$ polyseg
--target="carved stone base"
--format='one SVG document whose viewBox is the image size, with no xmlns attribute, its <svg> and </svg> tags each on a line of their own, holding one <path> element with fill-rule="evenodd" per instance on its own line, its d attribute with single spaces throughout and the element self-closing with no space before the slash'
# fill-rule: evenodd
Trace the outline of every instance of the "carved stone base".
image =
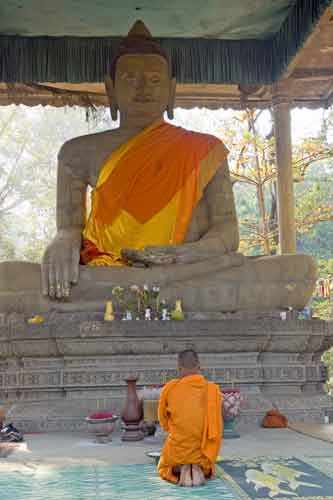
<svg viewBox="0 0 333 500">
<path fill-rule="evenodd" d="M 47 317 L 42 325 L 28 325 L 24 316 L 10 315 L 0 325 L 0 404 L 10 410 L 7 420 L 11 420 L 24 431 L 82 430 L 88 428 L 84 418 L 94 411 L 108 410 L 120 415 L 126 394 L 125 378 L 129 375 L 138 375 L 138 387 L 151 384 L 160 384 L 177 376 L 176 368 L 177 354 L 185 348 L 194 348 L 199 354 L 204 375 L 224 387 L 239 387 L 244 395 L 246 402 L 240 416 L 240 423 L 259 423 L 266 412 L 276 405 L 292 422 L 297 420 L 323 422 L 324 415 L 333 410 L 332 400 L 325 393 L 326 372 L 320 360 L 321 354 L 333 345 L 333 323 L 316 320 L 305 321 L 270 319 L 239 319 L 172 321 L 163 322 L 123 321 L 103 322 L 103 313 L 58 313 Z"/>
<path fill-rule="evenodd" d="M 129 442 L 131 442 L 140 441 L 144 439 L 144 433 L 140 425 L 136 424 L 125 424 L 123 428 L 123 432 L 121 437 L 122 441 Z"/>
</svg>

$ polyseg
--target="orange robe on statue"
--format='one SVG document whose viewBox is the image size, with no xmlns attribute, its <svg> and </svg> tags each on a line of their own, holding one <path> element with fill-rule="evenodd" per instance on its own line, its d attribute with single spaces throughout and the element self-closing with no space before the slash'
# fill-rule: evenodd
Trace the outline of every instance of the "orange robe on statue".
<svg viewBox="0 0 333 500">
<path fill-rule="evenodd" d="M 209 382 L 201 375 L 197 374 L 170 381 L 163 389 L 160 397 L 159 410 L 159 421 L 162 428 L 169 433 L 164 445 L 158 466 L 158 470 L 161 478 L 176 483 L 180 476 L 174 473 L 174 468 L 186 464 L 197 464 L 201 466 L 206 479 L 215 473 L 215 462 L 220 449 L 222 438 L 222 396 L 219 388 L 216 384 Z"/>
<path fill-rule="evenodd" d="M 92 194 L 92 208 L 83 233 L 83 243 L 81 253 L 81 263 L 93 266 L 118 266 L 130 264 L 121 257 L 121 249 L 126 248 L 141 250 L 147 246 L 160 245 L 174 245 L 183 243 L 191 220 L 193 209 L 202 196 L 204 189 L 226 158 L 228 151 L 222 142 L 214 136 L 189 131 L 158 120 L 112 153 L 103 166 Z"/>
</svg>

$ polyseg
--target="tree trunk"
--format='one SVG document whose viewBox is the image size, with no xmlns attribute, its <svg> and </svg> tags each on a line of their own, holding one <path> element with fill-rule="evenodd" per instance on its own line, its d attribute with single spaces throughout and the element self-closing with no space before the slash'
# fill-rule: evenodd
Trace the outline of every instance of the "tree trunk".
<svg viewBox="0 0 333 500">
<path fill-rule="evenodd" d="M 259 210 L 260 217 L 261 221 L 259 222 L 260 226 L 261 226 L 260 231 L 262 234 L 263 238 L 263 242 L 265 254 L 270 255 L 271 253 L 270 245 L 269 240 L 267 224 L 266 219 L 266 215 L 264 199 L 264 194 L 263 187 L 261 183 L 258 183 L 257 188 L 257 195 Z"/>
<path fill-rule="evenodd" d="M 271 196 L 271 204 L 269 220 L 269 231 L 273 234 L 272 238 L 277 249 L 279 242 L 278 234 L 277 205 L 277 198 L 276 191 L 277 193 L 276 181 L 272 181 L 270 190 Z M 271 254 L 275 254 L 277 253 L 275 248 L 271 250 Z"/>
</svg>

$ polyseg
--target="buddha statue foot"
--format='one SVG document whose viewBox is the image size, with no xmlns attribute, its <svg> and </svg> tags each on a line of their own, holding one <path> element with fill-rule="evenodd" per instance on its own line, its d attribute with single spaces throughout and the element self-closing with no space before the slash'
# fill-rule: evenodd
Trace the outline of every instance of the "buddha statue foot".
<svg viewBox="0 0 333 500">
<path fill-rule="evenodd" d="M 31 315 L 40 312 L 67 311 L 103 310 L 106 300 L 110 299 L 113 286 L 125 286 L 158 283 L 161 288 L 162 296 L 173 302 L 178 298 L 182 299 L 185 311 L 212 312 L 265 311 L 282 310 L 287 308 L 302 309 L 310 300 L 317 276 L 316 264 L 312 257 L 301 254 L 250 258 L 234 253 L 207 261 L 184 265 L 179 264 L 153 267 L 149 269 L 118 267 L 113 268 L 81 266 L 79 285 L 73 286 L 70 299 L 63 301 L 51 300 L 42 296 L 40 289 L 40 265 L 26 262 L 5 262 L 0 264 L 0 313 L 18 312 Z"/>
</svg>

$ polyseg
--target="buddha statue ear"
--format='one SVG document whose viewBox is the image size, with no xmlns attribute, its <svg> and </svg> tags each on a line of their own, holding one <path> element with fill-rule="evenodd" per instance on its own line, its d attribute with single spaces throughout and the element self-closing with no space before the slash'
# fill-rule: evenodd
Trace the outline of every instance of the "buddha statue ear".
<svg viewBox="0 0 333 500">
<path fill-rule="evenodd" d="M 170 82 L 169 99 L 168 98 L 167 111 L 167 116 L 171 121 L 174 117 L 175 95 L 176 93 L 176 79 L 174 78 L 172 78 Z"/>
<path fill-rule="evenodd" d="M 105 79 L 105 86 L 110 108 L 111 116 L 112 120 L 116 122 L 118 115 L 118 106 L 115 95 L 114 89 L 114 85 L 113 81 L 109 75 L 107 75 Z"/>
</svg>

